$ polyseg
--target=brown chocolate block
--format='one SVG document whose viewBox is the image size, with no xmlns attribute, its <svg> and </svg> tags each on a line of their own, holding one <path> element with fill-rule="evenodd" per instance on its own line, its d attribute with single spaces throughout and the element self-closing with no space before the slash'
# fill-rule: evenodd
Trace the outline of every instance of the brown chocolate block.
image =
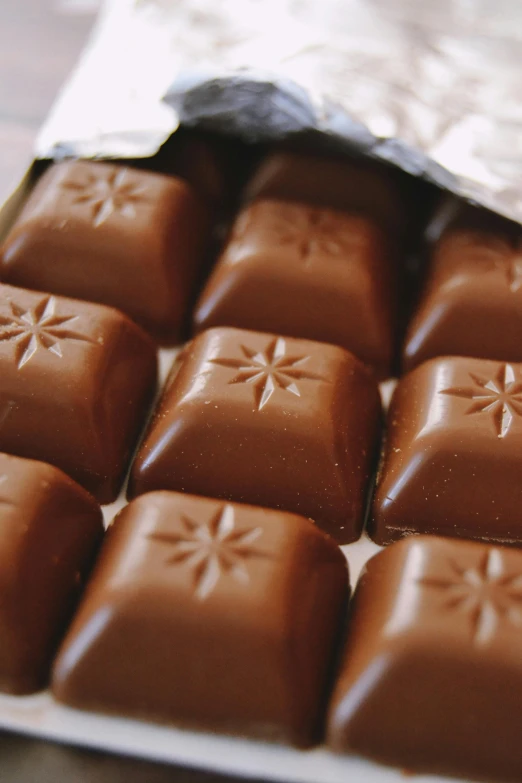
<svg viewBox="0 0 522 783">
<path fill-rule="evenodd" d="M 351 212 L 359 212 L 378 221 L 383 229 L 395 236 L 403 234 L 406 221 L 406 210 L 402 194 L 393 173 L 384 167 L 375 165 L 367 161 L 357 161 L 281 150 L 270 153 L 261 163 L 245 189 L 244 196 L 246 200 L 262 199 L 274 199 L 304 202 Z"/>
<path fill-rule="evenodd" d="M 338 347 L 303 340 L 285 339 L 274 335 L 218 327 L 202 333 L 187 347 L 178 371 L 168 385 L 131 471 L 130 496 L 158 489 L 170 489 L 292 511 L 311 518 L 342 542 L 356 541 L 360 534 L 379 425 L 380 403 L 377 386 L 372 374 L 352 355 Z"/>
<path fill-rule="evenodd" d="M 20 456 L 46 461 L 62 469 L 95 495 L 100 502 L 110 502 L 117 496 L 136 439 L 141 428 L 155 389 L 156 377 L 156 357 L 153 343 L 143 331 L 119 311 L 101 306 L 0 285 L 0 450 Z"/>
<path fill-rule="evenodd" d="M 394 348 L 396 269 L 390 248 L 378 225 L 365 218 L 334 210 L 275 200 L 261 200 L 250 205 L 240 214 L 228 243 L 196 307 L 194 322 L 197 330 L 220 325 L 233 326 L 328 342 L 348 349 L 364 362 L 374 367 L 380 378 L 389 375 Z"/>
<path fill-rule="evenodd" d="M 519 782 L 522 778 L 522 753 L 520 744 L 522 669 L 522 553 L 512 550 L 422 536 L 395 544 L 369 561 L 355 593 L 344 659 L 329 711 L 328 741 L 336 751 L 355 753 L 418 773 L 436 773 L 482 780 Z"/>
<path fill-rule="evenodd" d="M 305 746 L 315 741 L 325 696 L 329 666 L 348 594 L 347 566 L 343 555 L 333 541 L 303 517 L 169 492 L 156 492 L 138 498 L 122 511 L 110 528 L 95 571 L 82 604 L 55 664 L 52 687 L 55 697 L 72 706 L 219 731 L 266 737 Z"/>
<path fill-rule="evenodd" d="M 44 686 L 47 680 L 53 653 L 69 618 L 83 580 L 90 566 L 103 531 L 101 510 L 92 497 L 58 469 L 43 463 L 0 454 L 0 637 L 0 690 L 20 694 L 33 692 Z"/>
<path fill-rule="evenodd" d="M 388 420 L 388 436 L 374 500 L 371 535 L 378 544 L 385 544 L 411 533 L 432 533 L 506 543 L 522 543 L 522 485 L 520 481 L 520 457 L 522 449 L 522 365 L 453 357 L 432 360 L 418 367 L 400 381 L 392 399 Z"/>
<path fill-rule="evenodd" d="M 115 165 L 95 162 L 76 161 L 52 165 L 37 183 L 0 253 L 0 277 L 4 282 L 117 307 L 162 341 L 171 342 L 177 339 L 205 247 L 208 230 L 206 209 L 187 183 L 175 178 Z"/>
<path fill-rule="evenodd" d="M 447 233 L 435 244 L 424 292 L 408 330 L 404 348 L 403 362 L 405 369 L 410 369 L 425 360 L 442 355 L 458 355 L 518 362 L 522 361 L 522 245 L 520 230 L 492 230 L 487 223 L 481 227 L 457 227 Z"/>
</svg>

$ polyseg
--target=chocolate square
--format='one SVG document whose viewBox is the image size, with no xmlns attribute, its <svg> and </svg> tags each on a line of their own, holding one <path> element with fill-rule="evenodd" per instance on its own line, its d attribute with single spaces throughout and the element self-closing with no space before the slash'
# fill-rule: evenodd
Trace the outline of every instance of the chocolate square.
<svg viewBox="0 0 522 783">
<path fill-rule="evenodd" d="M 131 496 L 157 489 L 170 489 L 283 509 L 308 516 L 342 542 L 354 541 L 360 535 L 379 422 L 380 402 L 377 385 L 371 373 L 355 357 L 338 347 L 302 340 L 286 339 L 275 335 L 218 327 L 202 333 L 187 346 L 178 369 L 164 393 L 132 469 L 129 490 Z"/>
<path fill-rule="evenodd" d="M 447 355 L 458 355 L 518 362 L 522 361 L 522 249 L 519 231 L 491 231 L 486 223 L 483 229 L 458 227 L 444 235 L 435 246 L 423 295 L 409 327 L 404 348 L 404 367 L 409 369 L 430 358 Z"/>
<path fill-rule="evenodd" d="M 306 746 L 315 740 L 327 683 L 327 675 L 348 591 L 346 560 L 334 542 L 307 520 L 294 515 L 174 493 L 160 492 L 141 496 L 122 511 L 111 526 L 84 600 L 55 663 L 52 690 L 57 699 L 73 706 L 204 729 L 283 740 Z"/>
<path fill-rule="evenodd" d="M 328 342 L 345 347 L 366 363 L 374 367 L 381 378 L 389 374 L 394 350 L 395 307 L 397 270 L 389 245 L 377 224 L 368 219 L 336 210 L 276 200 L 260 200 L 245 208 L 238 218 L 230 239 L 201 296 L 194 315 L 195 326 L 198 330 L 214 326 L 233 326 Z"/>
<path fill-rule="evenodd" d="M 432 360 L 421 365 L 401 380 L 392 399 L 388 420 L 388 436 L 374 500 L 371 534 L 377 543 L 384 544 L 411 533 L 432 533 L 507 543 L 522 543 L 522 485 L 520 481 L 520 456 L 522 449 L 522 365 L 454 357 Z"/>
<path fill-rule="evenodd" d="M 103 532 L 101 509 L 90 495 L 59 470 L 47 464 L 0 454 L 0 639 L 0 690 L 20 694 L 30 693 L 44 686 L 48 676 L 52 655 L 69 618 Z"/>
<path fill-rule="evenodd" d="M 476 780 L 515 781 L 522 779 L 522 757 L 520 749 L 522 666 L 522 554 L 517 551 L 468 542 L 420 536 L 395 544 L 369 561 L 356 590 L 350 620 L 347 645 L 329 713 L 328 740 L 336 751 L 355 753 L 417 773 L 443 774 Z"/>
<path fill-rule="evenodd" d="M 20 456 L 50 462 L 63 470 L 94 494 L 100 502 L 110 502 L 117 496 L 135 442 L 155 390 L 156 374 L 156 358 L 153 343 L 143 331 L 119 311 L 97 305 L 1 285 L 0 290 L 0 450 Z"/>
<path fill-rule="evenodd" d="M 161 340 L 173 342 L 177 339 L 205 246 L 208 232 L 208 220 L 205 208 L 191 188 L 183 180 L 118 165 L 84 161 L 75 161 L 52 165 L 38 181 L 2 248 L 0 255 L 0 277 L 4 282 L 117 307 Z"/>
</svg>

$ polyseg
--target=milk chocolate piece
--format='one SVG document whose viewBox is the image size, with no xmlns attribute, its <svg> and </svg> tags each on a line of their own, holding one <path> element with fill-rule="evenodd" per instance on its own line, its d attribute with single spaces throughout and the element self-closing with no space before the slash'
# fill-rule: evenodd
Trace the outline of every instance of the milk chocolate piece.
<svg viewBox="0 0 522 783">
<path fill-rule="evenodd" d="M 522 754 L 520 744 L 522 669 L 522 553 L 513 550 L 422 536 L 398 543 L 370 560 L 357 587 L 348 632 L 348 642 L 329 714 L 328 738 L 335 751 L 358 753 L 378 761 L 421 773 L 436 773 L 482 780 L 515 782 L 522 780 Z"/>
<path fill-rule="evenodd" d="M 403 233 L 406 220 L 405 206 L 400 188 L 392 172 L 381 166 L 376 166 L 366 161 L 357 161 L 281 150 L 270 153 L 261 163 L 245 189 L 244 196 L 247 201 L 262 198 L 303 202 L 351 212 L 359 212 L 378 221 L 385 230 L 395 235 Z"/>
<path fill-rule="evenodd" d="M 423 296 L 408 330 L 404 350 L 404 368 L 409 369 L 427 359 L 442 355 L 458 355 L 518 362 L 522 361 L 522 247 L 520 230 L 507 229 L 501 233 L 490 229 L 487 224 L 482 227 L 455 228 L 444 235 L 435 246 Z"/>
<path fill-rule="evenodd" d="M 390 248 L 377 224 L 367 219 L 338 211 L 282 201 L 262 200 L 250 205 L 240 214 L 228 243 L 199 301 L 194 317 L 196 329 L 228 325 L 329 342 L 347 348 L 367 364 L 374 366 L 380 378 L 389 375 L 394 345 L 396 271 Z"/>
<path fill-rule="evenodd" d="M 103 532 L 101 510 L 92 497 L 58 469 L 43 463 L 0 454 L 0 690 L 20 694 L 33 692 L 44 686 L 48 676 L 52 655 L 68 620 L 81 586 Z"/>
<path fill-rule="evenodd" d="M 76 161 L 52 165 L 37 183 L 14 227 L 6 239 L 0 255 L 0 277 L 4 282 L 105 304 L 119 308 L 162 341 L 176 341 L 204 249 L 208 227 L 206 209 L 187 183 L 175 178 L 110 164 Z"/>
<path fill-rule="evenodd" d="M 507 543 L 522 543 L 522 484 L 520 480 L 522 441 L 522 365 L 454 357 L 432 360 L 418 367 L 400 381 L 392 399 L 388 420 L 386 447 L 373 505 L 372 536 L 377 543 L 384 544 L 411 533 L 433 533 Z"/>
<path fill-rule="evenodd" d="M 348 592 L 347 565 L 341 551 L 332 540 L 303 517 L 169 492 L 158 492 L 142 496 L 125 508 L 111 526 L 84 600 L 55 663 L 52 686 L 55 697 L 72 706 L 219 731 L 281 739 L 305 747 L 316 739 L 332 655 Z"/>
<path fill-rule="evenodd" d="M 178 371 L 166 389 L 132 469 L 129 492 L 131 496 L 157 489 L 171 489 L 292 511 L 311 518 L 342 542 L 354 541 L 360 535 L 379 422 L 380 400 L 373 375 L 349 353 L 335 346 L 234 329 L 218 328 L 201 333 L 187 348 Z"/>
<path fill-rule="evenodd" d="M 144 332 L 119 311 L 101 306 L 0 285 L 0 451 L 49 462 L 63 470 L 95 495 L 100 502 L 110 502 L 116 498 L 134 445 L 154 392 L 156 377 L 156 358 L 153 344 Z"/>
</svg>

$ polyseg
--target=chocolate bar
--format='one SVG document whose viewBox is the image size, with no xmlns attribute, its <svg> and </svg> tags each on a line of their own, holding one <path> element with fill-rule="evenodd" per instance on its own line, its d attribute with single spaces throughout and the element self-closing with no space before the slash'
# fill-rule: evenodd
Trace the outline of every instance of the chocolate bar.
<svg viewBox="0 0 522 783">
<path fill-rule="evenodd" d="M 328 742 L 336 751 L 354 753 L 417 773 L 436 773 L 473 779 L 516 782 L 522 779 L 522 756 L 520 748 L 522 665 L 522 554 L 517 551 L 474 543 L 418 536 L 395 544 L 369 561 L 357 587 L 352 607 L 345 654 L 329 711 Z"/>
<path fill-rule="evenodd" d="M 58 700 L 72 706 L 203 729 L 283 740 L 305 747 L 316 740 L 335 644 L 349 591 L 346 559 L 332 540 L 304 518 L 290 514 L 167 492 L 155 492 L 136 499 L 121 512 L 109 529 L 92 580 L 54 666 L 52 690 Z"/>
<path fill-rule="evenodd" d="M 332 209 L 276 200 L 258 200 L 243 210 L 238 217 L 230 239 L 202 294 L 194 314 L 195 329 L 199 330 L 214 326 L 232 326 L 327 342 L 345 347 L 366 363 L 374 367 L 380 377 L 389 376 L 394 349 L 395 305 L 397 290 L 397 272 L 392 246 L 376 223 L 366 218 Z"/>
<path fill-rule="evenodd" d="M 434 246 L 427 279 L 420 302 L 409 327 L 404 348 L 404 368 L 408 370 L 425 360 L 438 356 L 457 355 L 517 362 L 522 362 L 522 278 L 521 233 L 520 228 L 477 212 L 464 212 Z"/>
<path fill-rule="evenodd" d="M 522 485 L 520 481 L 520 456 L 522 448 L 522 365 L 469 358 L 449 357 L 426 362 L 401 379 L 393 396 L 389 413 L 386 445 L 373 505 L 373 519 L 369 532 L 377 543 L 386 544 L 408 534 L 431 533 L 505 543 L 522 543 Z"/>
<path fill-rule="evenodd" d="M 82 161 L 74 161 L 52 165 L 38 181 L 0 252 L 0 279 L 11 284 L 91 301 L 119 308 L 161 341 L 174 343 L 179 338 L 188 303 L 205 249 L 209 226 L 207 213 L 203 203 L 186 183 L 176 178 L 116 165 Z"/>
<path fill-rule="evenodd" d="M 190 343 L 164 393 L 132 469 L 129 490 L 130 497 L 157 489 L 168 489 L 287 510 L 307 516 L 343 543 L 356 540 L 360 536 L 380 417 L 380 402 L 377 385 L 371 373 L 351 354 L 337 347 L 304 340 L 288 339 L 274 335 L 227 328 L 215 328 L 202 333 Z"/>
<path fill-rule="evenodd" d="M 0 451 L 48 462 L 60 468 L 88 490 L 102 503 L 109 503 L 117 497 L 136 440 L 154 394 L 156 382 L 156 356 L 153 343 L 143 331 L 118 310 L 0 284 Z"/>
<path fill-rule="evenodd" d="M 156 348 L 150 336 L 165 342 L 178 340 L 210 228 L 207 210 L 223 217 L 233 202 L 231 183 L 205 139 L 188 135 L 150 164 L 164 167 L 164 175 L 114 164 L 75 162 L 51 166 L 37 184 L 0 253 L 0 277 L 28 288 L 0 285 L 0 450 L 19 457 L 0 456 L 0 519 L 9 523 L 0 539 L 0 690 L 27 694 L 45 685 L 57 643 L 62 643 L 51 674 L 55 699 L 72 707 L 201 730 L 283 741 L 305 749 L 321 740 L 349 592 L 346 561 L 337 546 L 360 538 L 377 457 L 382 411 L 377 381 L 391 374 L 395 350 L 397 298 L 404 270 L 399 258 L 422 207 L 408 211 L 399 181 L 376 166 L 284 151 L 268 154 L 243 194 L 243 205 L 193 315 L 194 338 L 181 348 L 130 470 L 127 506 L 112 523 L 72 626 L 65 627 L 102 535 L 99 506 L 74 479 L 104 504 L 117 498 L 156 387 Z M 347 633 L 347 647 L 327 720 L 330 747 L 418 771 L 520 780 L 522 767 L 517 755 L 518 591 L 522 589 L 522 554 L 488 546 L 420 536 L 424 533 L 521 545 L 522 365 L 515 362 L 518 234 L 494 222 L 474 223 L 463 210 L 437 240 L 424 295 L 409 329 L 404 363 L 416 368 L 400 380 L 394 394 L 368 529 L 377 544 L 393 544 L 363 571 Z M 470 354 L 429 360 L 440 352 Z"/>
<path fill-rule="evenodd" d="M 0 454 L 0 637 L 0 690 L 17 694 L 31 693 L 43 687 L 47 680 L 52 657 L 60 637 L 63 633 L 103 533 L 101 510 L 93 498 L 58 469 L 43 463 Z"/>
</svg>

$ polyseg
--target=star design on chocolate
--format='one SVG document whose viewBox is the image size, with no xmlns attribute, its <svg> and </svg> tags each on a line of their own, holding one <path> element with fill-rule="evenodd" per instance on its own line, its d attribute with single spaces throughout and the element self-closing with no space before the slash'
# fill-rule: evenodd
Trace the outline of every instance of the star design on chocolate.
<svg viewBox="0 0 522 783">
<path fill-rule="evenodd" d="M 143 195 L 145 188 L 128 179 L 128 169 L 118 169 L 113 170 L 108 176 L 96 176 L 90 173 L 84 182 L 76 182 L 72 181 L 63 183 L 64 188 L 75 192 L 71 204 L 76 205 L 87 205 L 91 210 L 93 226 L 98 227 L 114 214 L 118 213 L 125 218 L 133 220 L 136 216 L 136 204 L 143 200 Z"/>
<path fill-rule="evenodd" d="M 477 646 L 487 645 L 493 639 L 500 624 L 505 622 L 522 630 L 522 573 L 514 574 L 506 573 L 503 555 L 499 549 L 491 548 L 485 554 L 481 561 L 476 567 L 466 568 L 450 561 L 450 565 L 453 575 L 446 579 L 428 578 L 421 579 L 421 584 L 441 591 L 446 597 L 444 608 L 466 614 L 470 620 L 472 641 Z"/>
<path fill-rule="evenodd" d="M 513 421 L 514 416 L 522 416 L 522 382 L 515 380 L 515 374 L 512 366 L 508 363 L 500 365 L 494 378 L 482 377 L 474 373 L 468 373 L 475 386 L 465 387 L 458 387 L 442 390 L 442 394 L 468 399 L 473 402 L 466 412 L 468 414 L 486 413 L 491 416 L 498 438 L 504 438 L 508 433 Z"/>
<path fill-rule="evenodd" d="M 69 339 L 88 342 L 94 342 L 89 338 L 70 328 L 71 324 L 77 320 L 79 316 L 59 316 L 55 314 L 56 302 L 53 296 L 43 297 L 33 308 L 25 308 L 12 301 L 9 301 L 10 315 L 0 314 L 0 342 L 13 340 L 16 344 L 16 360 L 19 370 L 32 358 L 39 348 L 45 349 L 60 358 L 63 356 L 60 341 Z"/>
<path fill-rule="evenodd" d="M 307 356 L 297 356 L 287 355 L 286 342 L 282 337 L 272 339 L 264 351 L 257 351 L 243 345 L 239 346 L 244 358 L 237 359 L 221 358 L 210 359 L 211 363 L 237 370 L 237 374 L 230 380 L 229 384 L 244 383 L 253 384 L 256 409 L 261 410 L 269 401 L 276 389 L 279 388 L 296 396 L 301 396 L 296 380 L 325 380 L 320 376 L 307 370 L 302 367 L 311 358 Z"/>
<path fill-rule="evenodd" d="M 274 226 L 276 230 L 278 243 L 282 245 L 290 245 L 295 247 L 300 258 L 307 266 L 316 255 L 334 257 L 350 255 L 366 246 L 367 242 L 366 232 L 360 230 L 352 218 L 348 220 L 345 216 L 338 215 L 330 211 L 312 207 L 305 209 L 293 207 L 287 205 L 277 218 Z"/>
<path fill-rule="evenodd" d="M 252 206 L 237 220 L 233 235 L 233 242 L 239 245 L 244 244 L 259 222 L 267 232 L 270 243 L 278 246 L 288 246 L 295 250 L 299 259 L 307 266 L 317 257 L 346 257 L 366 247 L 368 243 L 368 234 L 365 224 L 357 217 L 343 215 L 316 207 L 295 206 L 287 203 L 263 201 Z"/>
<path fill-rule="evenodd" d="M 228 573 L 237 581 L 244 584 L 249 581 L 249 574 L 245 562 L 251 558 L 266 558 L 267 554 L 253 545 L 261 536 L 263 532 L 260 527 L 237 529 L 234 510 L 231 505 L 225 504 L 216 511 L 207 522 L 201 523 L 183 514 L 180 518 L 183 529 L 182 533 L 156 533 L 149 535 L 151 539 L 172 547 L 172 553 L 165 563 L 169 565 L 184 564 L 193 571 L 195 595 L 199 600 L 205 600 L 213 591 L 223 574 Z"/>
</svg>

